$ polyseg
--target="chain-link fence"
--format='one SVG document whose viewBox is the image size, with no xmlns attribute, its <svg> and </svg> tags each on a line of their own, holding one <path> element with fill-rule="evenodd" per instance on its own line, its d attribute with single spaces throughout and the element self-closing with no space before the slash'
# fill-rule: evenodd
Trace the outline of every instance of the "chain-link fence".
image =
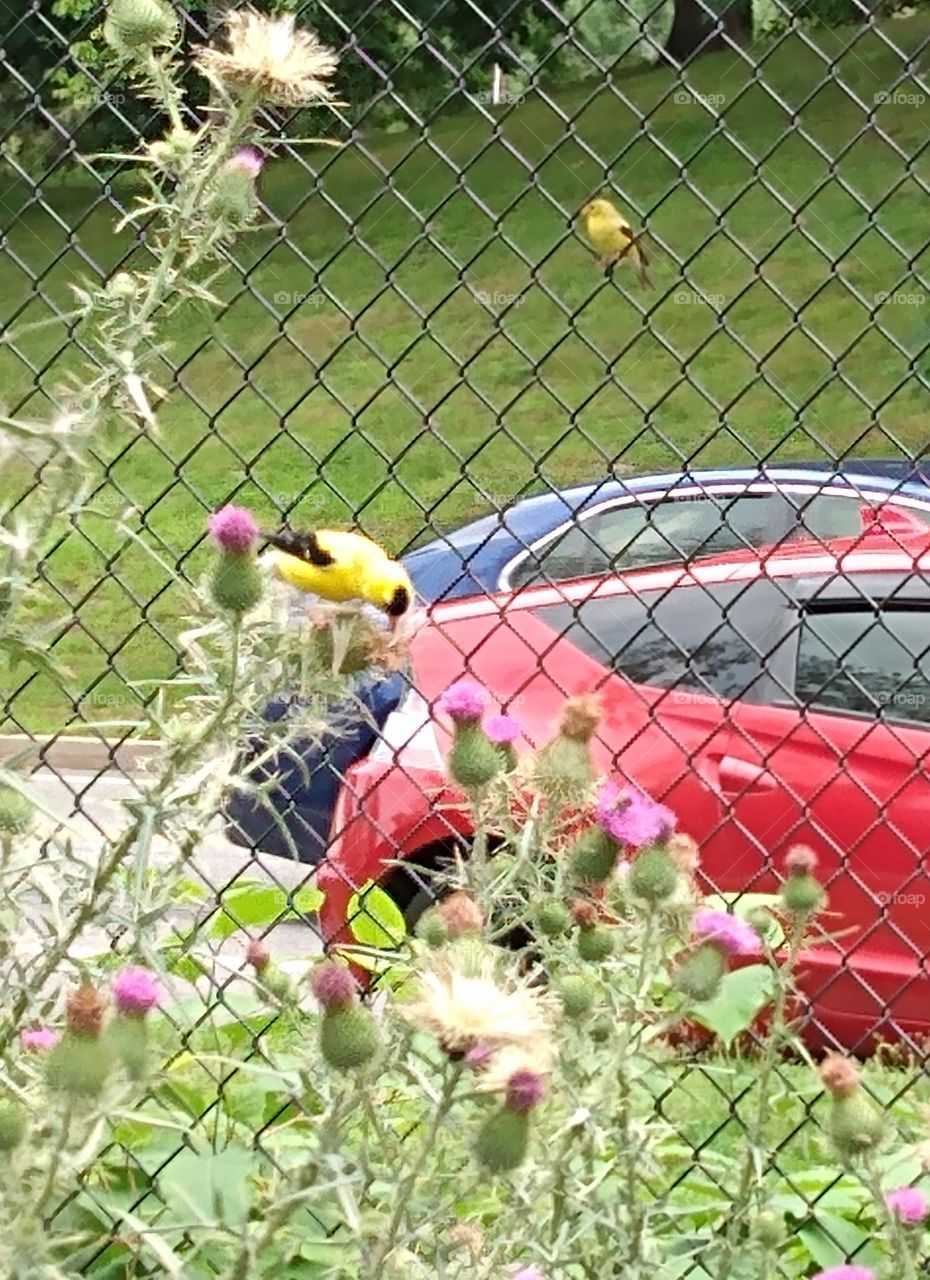
<svg viewBox="0 0 930 1280">
<path fill-rule="evenodd" d="M 728 895 L 771 895 L 790 845 L 811 844 L 823 862 L 841 941 L 820 949 L 803 975 L 813 1042 L 861 1051 L 882 1035 L 916 1050 L 930 1026 L 926 971 L 930 702 L 925 555 L 930 516 L 927 426 L 927 49 L 930 9 L 819 3 L 596 0 L 518 5 L 426 2 L 296 6 L 340 53 L 340 106 L 265 113 L 273 137 L 260 182 L 262 223 L 232 248 L 218 319 L 184 308 L 166 337 L 158 434 L 111 431 L 99 446 L 99 482 L 83 515 L 44 551 L 37 619 L 49 622 L 49 652 L 68 672 L 10 670 L 4 686 L 8 754 L 26 738 L 41 741 L 37 776 L 53 808 L 80 821 L 83 840 L 111 824 L 146 745 L 126 746 L 158 682 L 182 670 L 183 581 L 202 574 L 205 516 L 228 501 L 250 505 L 269 526 L 357 527 L 406 559 L 422 603 L 438 602 L 437 637 L 416 643 L 410 672 L 358 684 L 367 715 L 281 774 L 269 801 L 239 800 L 209 842 L 200 883 L 233 922 L 244 882 L 299 886 L 320 860 L 325 940 L 371 939 L 359 890 L 379 882 L 411 923 L 430 900 L 429 872 L 469 843 L 468 825 L 437 808 L 445 736 L 428 709 L 459 675 L 476 676 L 531 744 L 545 741 L 565 696 L 599 688 L 607 706 L 598 759 L 672 807 L 700 844 L 707 882 Z M 37 324 L 0 350 L 6 411 L 43 415 L 86 351 L 72 324 L 73 286 L 149 260 L 144 228 L 114 230 L 137 192 L 124 153 L 161 133 L 158 115 L 96 38 L 97 4 L 37 1 L 0 6 L 4 325 Z M 221 12 L 183 11 L 185 50 L 218 26 Z M 24 502 L 42 477 L 13 462 L 3 483 Z M 314 926 L 288 923 L 283 946 L 306 952 Z M 262 1035 L 231 1003 L 230 1034 Z M 173 1135 L 159 1170 L 188 1157 Z M 207 109 L 193 84 L 190 124 Z"/>
</svg>

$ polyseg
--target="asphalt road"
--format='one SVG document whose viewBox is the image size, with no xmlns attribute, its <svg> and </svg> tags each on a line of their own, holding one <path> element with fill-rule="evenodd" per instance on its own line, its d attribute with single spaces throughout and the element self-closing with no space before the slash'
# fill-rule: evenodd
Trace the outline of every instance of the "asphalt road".
<svg viewBox="0 0 930 1280">
<path fill-rule="evenodd" d="M 136 794 L 132 780 L 114 768 L 99 775 L 72 771 L 59 775 L 47 768 L 38 771 L 29 779 L 37 797 L 51 814 L 68 822 L 75 848 L 92 853 L 100 849 L 105 838 L 117 834 L 127 817 L 122 803 Z M 210 897 L 215 897 L 235 879 L 261 879 L 290 888 L 313 884 L 311 869 L 284 859 L 254 854 L 227 841 L 218 818 L 208 831 L 188 869 L 189 878 L 203 881 Z M 306 969 L 306 958 L 321 951 L 317 932 L 303 923 L 277 924 L 265 939 L 281 967 Z M 233 967 L 241 962 L 243 939 L 234 937 L 218 948 L 219 955 Z M 154 842 L 152 867 L 171 865 L 173 859 L 169 848 Z M 71 954 L 99 951 L 100 937 L 92 932 Z M 190 920 L 190 909 L 180 907 L 168 923 Z M 43 825 L 50 830 L 53 820 L 44 816 Z"/>
</svg>

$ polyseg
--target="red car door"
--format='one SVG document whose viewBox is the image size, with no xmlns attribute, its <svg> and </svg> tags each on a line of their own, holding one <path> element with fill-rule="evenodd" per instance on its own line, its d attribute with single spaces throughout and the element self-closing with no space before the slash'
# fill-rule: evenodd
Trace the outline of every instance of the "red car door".
<svg viewBox="0 0 930 1280">
<path fill-rule="evenodd" d="M 857 1027 L 864 1038 L 930 1030 L 930 879 L 927 862 L 930 846 L 930 658 L 930 616 L 923 606 L 911 609 L 903 599 L 887 610 L 864 607 L 861 599 L 841 599 L 842 584 L 794 627 L 783 647 L 791 655 L 780 705 L 740 706 L 734 716 L 735 735 L 720 763 L 718 780 L 730 810 L 730 836 L 703 865 L 708 879 L 724 890 L 773 891 L 777 886 L 787 850 L 798 842 L 814 848 L 828 893 L 828 909 L 820 921 L 825 937 L 805 957 L 804 987 L 820 1020 L 855 1044 Z"/>
<path fill-rule="evenodd" d="M 726 803 L 719 786 L 720 762 L 729 754 L 733 733 L 730 718 L 738 699 L 755 698 L 765 681 L 764 655 L 786 606 L 784 593 L 759 573 L 745 581 L 729 582 L 723 569 L 721 581 L 682 581 L 679 574 L 671 587 L 653 587 L 651 574 L 626 576 L 630 590 L 557 604 L 544 600 L 532 607 L 533 614 L 563 640 L 560 648 L 549 651 L 548 670 L 557 673 L 568 659 L 570 644 L 621 678 L 601 683 L 607 713 L 596 751 L 598 765 L 605 772 L 615 772 L 675 809 L 681 830 L 699 840 L 704 856 L 716 857 L 719 843 L 728 840 Z"/>
</svg>

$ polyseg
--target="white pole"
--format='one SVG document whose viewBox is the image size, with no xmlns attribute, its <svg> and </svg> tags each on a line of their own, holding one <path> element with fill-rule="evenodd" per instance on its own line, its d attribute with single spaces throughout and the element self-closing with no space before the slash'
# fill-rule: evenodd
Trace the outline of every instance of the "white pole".
<svg viewBox="0 0 930 1280">
<path fill-rule="evenodd" d="M 502 72 L 499 64 L 495 63 L 493 67 L 492 98 L 492 105 L 500 105 L 502 98 Z"/>
</svg>

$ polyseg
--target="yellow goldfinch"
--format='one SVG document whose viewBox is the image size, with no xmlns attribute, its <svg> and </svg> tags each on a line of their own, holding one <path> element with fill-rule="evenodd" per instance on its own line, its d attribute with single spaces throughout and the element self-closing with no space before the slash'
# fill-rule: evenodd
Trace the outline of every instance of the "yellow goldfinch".
<svg viewBox="0 0 930 1280">
<path fill-rule="evenodd" d="M 653 287 L 647 272 L 649 261 L 642 243 L 642 236 L 637 237 L 623 216 L 608 199 L 596 198 L 585 204 L 581 210 L 587 237 L 600 256 L 605 275 L 610 275 L 615 265 L 626 257 L 635 269 L 641 288 Z"/>
<path fill-rule="evenodd" d="M 380 609 L 393 619 L 398 619 L 407 612 L 413 602 L 413 588 L 406 570 L 376 543 L 359 533 L 328 530 L 300 532 L 285 529 L 279 533 L 263 535 L 278 554 L 274 560 L 274 571 L 291 586 L 333 602 L 362 600 Z"/>
</svg>

